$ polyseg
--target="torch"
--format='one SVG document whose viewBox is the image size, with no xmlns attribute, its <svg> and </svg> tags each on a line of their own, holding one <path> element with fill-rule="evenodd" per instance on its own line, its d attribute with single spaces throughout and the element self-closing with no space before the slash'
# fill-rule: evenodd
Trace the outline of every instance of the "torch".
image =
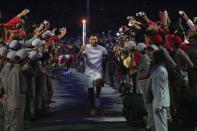
<svg viewBox="0 0 197 131">
<path fill-rule="evenodd" d="M 83 45 L 85 45 L 86 39 L 86 20 L 82 20 L 83 25 L 82 36 L 83 41 Z"/>
</svg>

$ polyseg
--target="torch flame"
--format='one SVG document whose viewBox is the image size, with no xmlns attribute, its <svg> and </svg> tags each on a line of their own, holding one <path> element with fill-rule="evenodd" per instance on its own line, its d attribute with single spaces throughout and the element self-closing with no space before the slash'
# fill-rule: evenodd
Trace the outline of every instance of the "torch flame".
<svg viewBox="0 0 197 131">
<path fill-rule="evenodd" d="M 82 20 L 82 23 L 86 23 L 86 20 Z"/>
</svg>

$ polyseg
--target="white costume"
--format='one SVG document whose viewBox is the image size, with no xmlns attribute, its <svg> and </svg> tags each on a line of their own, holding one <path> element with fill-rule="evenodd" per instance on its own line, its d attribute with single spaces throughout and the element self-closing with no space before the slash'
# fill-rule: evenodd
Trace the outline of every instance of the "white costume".
<svg viewBox="0 0 197 131">
<path fill-rule="evenodd" d="M 95 86 L 95 80 L 100 79 L 98 78 L 102 78 L 102 72 L 103 74 L 102 70 L 103 72 L 102 66 L 103 56 L 107 54 L 107 50 L 103 47 L 99 45 L 93 46 L 89 44 L 87 44 L 85 49 L 83 53 L 85 58 L 85 75 L 87 76 L 89 84 L 89 88 L 91 88 Z"/>
<path fill-rule="evenodd" d="M 164 66 L 160 65 L 153 73 L 150 78 L 150 89 L 152 93 L 153 99 L 152 104 L 153 110 L 153 114 L 155 125 L 155 127 L 156 131 L 168 131 L 167 118 L 167 108 L 170 107 L 170 98 L 169 91 L 168 78 L 168 74 L 166 68 Z M 159 108 L 160 110 L 159 112 L 155 113 L 154 109 Z"/>
</svg>

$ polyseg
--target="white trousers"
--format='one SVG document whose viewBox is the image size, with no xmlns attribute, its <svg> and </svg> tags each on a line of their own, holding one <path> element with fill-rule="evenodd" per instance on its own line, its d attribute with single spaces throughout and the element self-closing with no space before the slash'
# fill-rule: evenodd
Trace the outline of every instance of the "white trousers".
<svg viewBox="0 0 197 131">
<path fill-rule="evenodd" d="M 155 126 L 156 131 L 168 131 L 167 115 L 167 108 L 162 108 L 160 112 L 156 113 L 155 113 L 153 109 L 153 114 Z"/>
<path fill-rule="evenodd" d="M 95 81 L 98 79 L 102 79 L 102 74 L 100 73 L 95 73 L 95 74 L 91 76 L 87 76 L 88 84 L 88 88 L 94 88 L 96 84 Z"/>
</svg>

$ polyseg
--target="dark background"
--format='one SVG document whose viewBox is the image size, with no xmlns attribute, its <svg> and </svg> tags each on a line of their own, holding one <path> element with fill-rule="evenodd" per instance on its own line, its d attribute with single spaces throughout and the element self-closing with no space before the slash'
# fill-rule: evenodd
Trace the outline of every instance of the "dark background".
<svg viewBox="0 0 197 131">
<path fill-rule="evenodd" d="M 189 15 L 191 17 L 195 16 L 197 11 L 197 0 L 90 0 L 90 30 L 100 32 L 110 30 L 116 30 L 121 25 L 127 24 L 126 16 L 131 15 L 135 15 L 136 12 L 141 11 L 145 11 L 150 18 L 154 20 L 158 20 L 158 11 L 161 10 L 167 9 L 171 17 L 175 22 L 177 19 L 179 10 L 185 10 Z M 29 14 L 28 18 L 35 23 L 38 23 L 45 19 L 49 20 L 52 24 L 52 25 L 56 27 L 67 26 L 71 33 L 76 34 L 80 32 L 81 26 L 81 20 L 86 17 L 86 0 L 0 0 L 0 8 L 2 16 L 3 22 L 7 21 L 18 13 L 25 8 L 27 8 L 31 10 L 30 14 Z"/>
</svg>

